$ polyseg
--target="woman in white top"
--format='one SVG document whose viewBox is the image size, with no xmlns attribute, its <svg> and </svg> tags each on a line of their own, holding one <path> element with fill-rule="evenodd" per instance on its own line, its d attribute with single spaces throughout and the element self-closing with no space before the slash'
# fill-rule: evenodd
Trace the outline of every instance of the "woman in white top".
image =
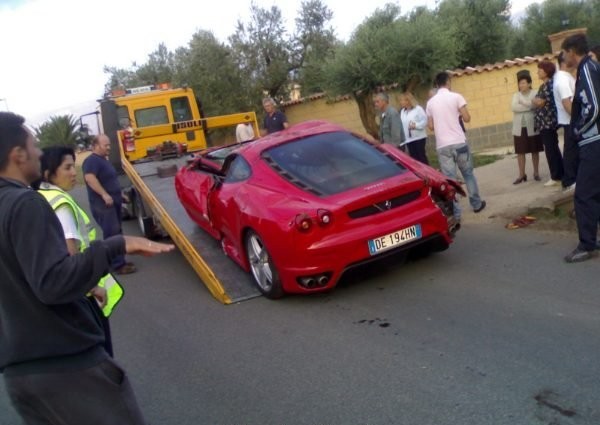
<svg viewBox="0 0 600 425">
<path fill-rule="evenodd" d="M 75 153 L 73 149 L 65 146 L 53 146 L 41 149 L 43 153 L 41 161 L 42 180 L 31 185 L 40 190 L 57 190 L 63 192 L 70 197 L 67 192 L 73 189 L 76 184 Z M 73 210 L 66 204 L 62 204 L 54 210 L 62 226 L 69 254 L 74 255 L 79 252 L 82 239 Z M 113 356 L 112 341 L 109 322 L 99 307 L 106 305 L 106 289 L 97 286 L 90 291 L 88 298 L 91 306 L 96 313 L 105 330 L 105 342 L 104 346 L 109 355 Z"/>
<path fill-rule="evenodd" d="M 427 122 L 427 117 L 425 111 L 417 102 L 414 96 L 409 92 L 405 92 L 400 95 L 399 101 L 401 108 L 400 115 L 405 137 L 405 141 L 403 145 L 408 151 L 409 155 L 413 158 L 425 164 L 429 165 L 426 153 L 425 147 L 427 136 L 426 130 Z"/>
<path fill-rule="evenodd" d="M 534 101 L 537 93 L 532 88 L 532 80 L 528 70 L 524 70 L 517 73 L 518 87 L 519 91 L 514 93 L 511 104 L 513 115 L 513 127 L 512 132 L 514 140 L 514 148 L 517 155 L 519 175 L 513 184 L 519 184 L 527 181 L 527 175 L 525 174 L 526 154 L 530 152 L 532 160 L 534 180 L 540 181 L 539 170 L 539 152 L 543 151 L 543 144 L 540 137 L 534 126 Z"/>
</svg>

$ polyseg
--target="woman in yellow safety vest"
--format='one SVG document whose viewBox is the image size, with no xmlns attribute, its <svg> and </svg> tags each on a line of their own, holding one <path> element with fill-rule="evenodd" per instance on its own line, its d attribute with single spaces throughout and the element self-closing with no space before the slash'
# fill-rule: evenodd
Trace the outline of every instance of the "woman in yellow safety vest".
<svg viewBox="0 0 600 425">
<path fill-rule="evenodd" d="M 75 154 L 72 148 L 61 146 L 42 148 L 43 154 L 41 159 L 42 179 L 38 186 L 38 192 L 45 197 L 55 211 L 64 231 L 68 250 L 71 255 L 84 251 L 96 237 L 96 230 L 85 212 L 68 193 L 76 184 Z M 113 353 L 110 329 L 108 318 L 123 295 L 123 289 L 110 273 L 103 277 L 95 288 L 88 295 L 90 303 L 103 325 L 105 333 L 105 349 L 112 357 Z"/>
</svg>

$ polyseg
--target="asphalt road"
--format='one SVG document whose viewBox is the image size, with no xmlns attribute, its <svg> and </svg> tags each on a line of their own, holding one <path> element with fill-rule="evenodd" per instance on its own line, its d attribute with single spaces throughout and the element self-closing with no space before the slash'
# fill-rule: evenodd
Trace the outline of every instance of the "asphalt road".
<svg viewBox="0 0 600 425">
<path fill-rule="evenodd" d="M 290 297 L 275 301 L 259 298 L 224 307 L 213 299 L 178 252 L 152 259 L 138 258 L 139 273 L 122 278 L 127 295 L 112 319 L 116 358 L 126 367 L 150 425 L 244 424 L 325 425 L 335 424 L 468 425 L 600 424 L 600 280 L 600 259 L 573 265 L 563 264 L 561 257 L 575 246 L 575 234 L 540 233 L 533 228 L 508 231 L 499 224 L 465 224 L 452 248 L 419 261 L 374 267 L 330 293 L 311 297 Z M 0 425 L 19 424 L 0 386 Z"/>
</svg>

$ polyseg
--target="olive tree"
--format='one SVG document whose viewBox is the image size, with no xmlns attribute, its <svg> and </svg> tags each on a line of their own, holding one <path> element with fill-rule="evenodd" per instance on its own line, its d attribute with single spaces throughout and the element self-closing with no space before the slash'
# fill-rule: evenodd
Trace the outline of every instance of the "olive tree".
<svg viewBox="0 0 600 425">
<path fill-rule="evenodd" d="M 418 9 L 407 17 L 401 17 L 399 7 L 388 3 L 384 8 L 378 9 L 357 28 L 348 42 L 337 50 L 334 58 L 327 63 L 326 72 L 328 94 L 332 96 L 346 94 L 351 95 L 357 102 L 362 123 L 368 133 L 374 137 L 379 137 L 372 100 L 373 95 L 387 85 L 397 84 L 403 90 L 412 89 L 420 84 L 429 83 L 433 74 L 456 64 L 456 48 L 438 23 L 434 13 L 424 8 Z"/>
</svg>

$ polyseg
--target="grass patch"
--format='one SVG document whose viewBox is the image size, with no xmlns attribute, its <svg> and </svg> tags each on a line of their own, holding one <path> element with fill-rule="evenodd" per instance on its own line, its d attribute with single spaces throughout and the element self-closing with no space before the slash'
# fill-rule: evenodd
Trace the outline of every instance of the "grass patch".
<svg viewBox="0 0 600 425">
<path fill-rule="evenodd" d="M 476 154 L 473 154 L 473 164 L 475 168 L 493 163 L 503 158 L 503 155 Z M 439 162 L 437 154 L 433 153 L 434 154 L 428 153 L 428 159 L 431 167 L 436 168 L 434 169 L 439 169 Z"/>
<path fill-rule="evenodd" d="M 539 230 L 563 231 L 576 232 L 577 228 L 576 220 L 572 217 L 572 210 L 569 208 L 562 208 L 558 207 L 553 210 L 542 208 L 535 208 L 528 211 L 527 215 L 534 216 L 537 220 L 533 226 Z"/>
</svg>

